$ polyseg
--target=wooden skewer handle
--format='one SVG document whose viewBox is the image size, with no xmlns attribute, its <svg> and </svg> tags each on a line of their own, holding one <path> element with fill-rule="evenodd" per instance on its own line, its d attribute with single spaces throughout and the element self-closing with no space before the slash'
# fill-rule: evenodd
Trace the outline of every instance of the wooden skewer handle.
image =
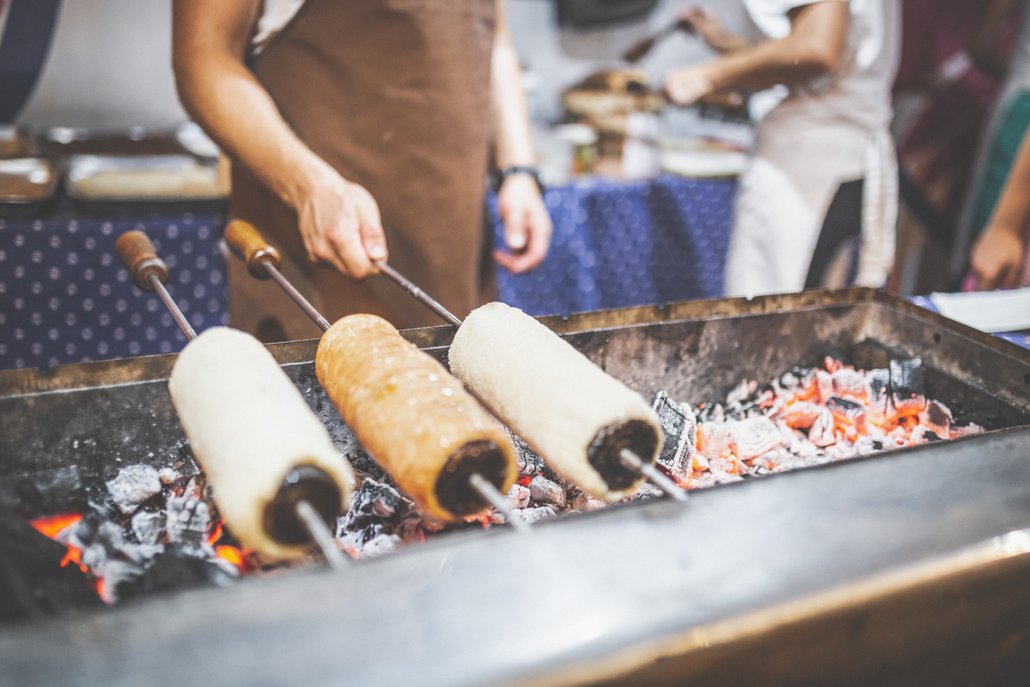
<svg viewBox="0 0 1030 687">
<path fill-rule="evenodd" d="M 120 235 L 116 241 L 115 250 L 119 258 L 129 271 L 135 285 L 142 290 L 152 291 L 153 287 L 150 281 L 150 276 L 154 275 L 162 284 L 166 283 L 168 276 L 168 269 L 164 261 L 159 258 L 151 241 L 145 233 L 139 230 L 131 230 Z"/>
<path fill-rule="evenodd" d="M 278 249 L 268 243 L 256 227 L 245 220 L 235 219 L 228 223 L 224 232 L 224 237 L 232 249 L 242 256 L 251 275 L 261 279 L 268 279 L 270 275 L 264 267 L 266 263 L 278 268 L 281 261 L 281 256 Z"/>
</svg>

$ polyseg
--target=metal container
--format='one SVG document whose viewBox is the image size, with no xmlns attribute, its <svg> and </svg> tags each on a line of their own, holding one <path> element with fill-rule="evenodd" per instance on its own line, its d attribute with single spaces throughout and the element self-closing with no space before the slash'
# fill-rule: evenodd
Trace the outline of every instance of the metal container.
<svg viewBox="0 0 1030 687">
<path fill-rule="evenodd" d="M 0 159 L 0 213 L 21 215 L 42 211 L 54 201 L 61 178 L 54 166 L 48 161 L 41 158 L 26 157 L 24 158 Z"/>
<path fill-rule="evenodd" d="M 129 156 L 73 155 L 66 162 L 67 196 L 80 203 L 115 203 L 138 202 L 165 203 L 225 200 L 226 193 L 219 183 L 217 171 L 214 165 L 198 163 L 193 157 L 184 155 L 147 155 Z"/>
<path fill-rule="evenodd" d="M 0 629 L 1 683 L 138 685 L 159 677 L 165 684 L 403 684 L 416 676 L 420 685 L 549 684 L 1026 684 L 1030 666 L 1030 353 L 881 293 L 860 289 L 759 298 L 692 302 L 544 320 L 603 367 L 647 396 L 660 388 L 687 402 L 718 397 L 745 377 L 763 379 L 830 354 L 873 363 L 888 350 L 919 354 L 926 365 L 927 393 L 993 429 L 985 435 L 906 449 L 697 491 L 686 504 L 661 501 L 628 504 L 543 524 L 527 537 L 504 530 L 459 533 L 384 557 L 358 562 L 349 573 L 314 570 L 248 580 L 232 588 L 180 593 L 85 617 L 57 619 Z M 0 503 L 29 515 L 81 502 L 84 485 L 131 462 L 165 463 L 189 457 L 165 388 L 174 355 L 59 367 L 50 375 L 25 370 L 0 374 Z M 351 438 L 314 379 L 311 362 L 316 341 L 269 346 L 344 450 Z M 405 337 L 444 358 L 451 327 L 405 331 Z"/>
</svg>

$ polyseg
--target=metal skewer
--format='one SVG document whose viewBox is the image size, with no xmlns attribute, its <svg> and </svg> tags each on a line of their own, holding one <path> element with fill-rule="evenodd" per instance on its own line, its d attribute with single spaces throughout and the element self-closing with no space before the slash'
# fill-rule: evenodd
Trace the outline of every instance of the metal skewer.
<svg viewBox="0 0 1030 687">
<path fill-rule="evenodd" d="M 282 259 L 277 249 L 269 244 L 253 225 L 242 220 L 233 220 L 225 228 L 225 238 L 234 251 L 243 257 L 251 274 L 262 279 L 271 276 L 324 332 L 331 327 L 327 321 L 281 273 L 277 268 Z M 686 493 L 652 464 L 642 459 L 627 448 L 620 453 L 621 464 L 628 469 L 646 478 L 674 499 L 681 502 L 687 500 Z M 384 262 L 376 262 L 377 266 L 383 274 L 398 284 L 409 294 L 449 324 L 460 327 L 463 321 L 449 311 L 415 284 Z M 503 513 L 513 523 L 519 521 L 520 525 L 513 525 L 517 530 L 521 526 L 528 529 L 528 524 L 512 512 L 502 494 L 493 489 L 501 498 L 496 503 L 493 494 L 488 495 L 470 479 L 471 486 L 486 500 Z M 494 488 L 485 478 L 482 482 Z"/>
<path fill-rule="evenodd" d="M 243 258 L 251 274 L 262 279 L 271 277 L 302 309 L 324 332 L 332 326 L 293 285 L 283 276 L 278 268 L 281 258 L 278 250 L 269 244 L 253 225 L 242 220 L 233 220 L 226 227 L 224 235 L 231 248 Z M 501 512 L 516 531 L 529 532 L 530 524 L 513 511 L 504 495 L 487 479 L 477 472 L 469 477 L 469 485 L 486 502 Z M 435 313 L 455 326 L 460 326 L 461 321 L 410 281 L 384 263 L 377 263 L 380 270 L 403 287 L 407 292 L 431 309 Z"/>
<path fill-rule="evenodd" d="M 688 500 L 686 492 L 652 464 L 644 461 L 634 452 L 628 449 L 622 449 L 619 455 L 621 464 L 628 469 L 643 476 L 676 501 L 683 502 Z"/>
<path fill-rule="evenodd" d="M 136 286 L 145 291 L 156 291 L 188 340 L 192 341 L 198 336 L 164 286 L 168 276 L 167 265 L 161 260 L 148 236 L 138 229 L 123 233 L 116 241 L 116 252 L 123 263 L 128 269 Z M 311 503 L 305 500 L 298 500 L 295 506 L 295 514 L 319 548 L 330 565 L 337 570 L 349 568 L 350 562 L 336 545 L 334 536 Z"/>
<path fill-rule="evenodd" d="M 375 264 L 382 273 L 406 290 L 409 294 L 445 321 L 456 327 L 461 327 L 462 320 L 445 308 L 437 301 L 408 279 L 384 262 L 376 262 Z"/>
</svg>

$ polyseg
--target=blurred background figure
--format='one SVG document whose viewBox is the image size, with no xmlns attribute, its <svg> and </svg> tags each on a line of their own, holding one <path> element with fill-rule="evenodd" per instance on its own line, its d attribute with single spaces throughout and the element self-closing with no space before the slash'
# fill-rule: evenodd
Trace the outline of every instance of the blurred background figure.
<svg viewBox="0 0 1030 687">
<path fill-rule="evenodd" d="M 985 143 L 984 162 L 969 209 L 968 230 L 964 236 L 979 236 L 972 251 L 971 266 L 973 280 L 966 285 L 982 289 L 1030 285 L 1030 256 L 1027 251 L 1027 226 L 1030 219 L 1030 154 L 1028 150 L 1027 133 L 1030 128 L 1030 11 L 1029 2 L 1020 2 L 1022 18 L 1008 74 Z M 965 270 L 966 242 L 961 242 L 952 263 L 953 273 L 960 274 Z"/>
<path fill-rule="evenodd" d="M 889 0 L 838 0 L 812 3 L 801 0 L 745 0 L 748 15 L 766 38 L 752 45 L 725 34 L 710 13 L 689 11 L 682 16 L 722 55 L 714 60 L 673 69 L 666 77 L 666 88 L 674 102 L 686 106 L 713 92 L 728 89 L 763 89 L 780 83 L 790 89 L 787 97 L 758 124 L 753 160 L 740 181 L 726 271 L 727 296 L 794 291 L 807 287 L 852 283 L 882 287 L 893 261 L 897 174 L 893 143 L 888 132 L 892 113 L 890 90 L 897 67 L 900 45 L 899 3 Z"/>
<path fill-rule="evenodd" d="M 899 148 L 900 200 L 897 266 L 891 288 L 905 294 L 920 293 L 956 286 L 962 274 L 949 276 L 946 262 L 955 250 L 963 258 L 958 268 L 964 271 L 969 242 L 968 220 L 963 231 L 962 215 L 977 177 L 977 154 L 1003 86 L 1018 29 L 1019 0 L 993 0 L 981 4 L 956 0 L 906 0 L 902 4 L 903 21 L 901 61 L 895 87 L 895 118 L 893 127 Z"/>
</svg>

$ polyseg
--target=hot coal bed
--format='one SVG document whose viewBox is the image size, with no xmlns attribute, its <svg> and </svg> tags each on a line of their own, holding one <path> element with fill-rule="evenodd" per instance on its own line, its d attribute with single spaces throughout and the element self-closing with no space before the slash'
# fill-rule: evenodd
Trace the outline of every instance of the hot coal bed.
<svg viewBox="0 0 1030 687">
<path fill-rule="evenodd" d="M 725 499 L 747 481 L 750 490 L 775 489 L 781 472 L 816 466 L 830 474 L 844 461 L 860 466 L 914 453 L 903 448 L 923 444 L 920 455 L 941 459 L 943 440 L 959 438 L 970 480 L 977 481 L 976 447 L 993 436 L 1030 443 L 1022 427 L 1030 425 L 1030 362 L 1017 350 L 873 291 L 855 291 L 738 301 L 719 301 L 587 314 L 551 324 L 602 367 L 652 399 L 666 434 L 660 466 L 696 496 L 683 508 L 701 510 L 702 498 Z M 238 548 L 223 527 L 168 402 L 165 382 L 172 358 L 158 357 L 67 368 L 50 377 L 33 373 L 8 373 L 0 404 L 4 419 L 0 530 L 0 615 L 9 627 L 0 634 L 0 650 L 56 614 L 69 626 L 78 618 L 117 617 L 104 603 L 119 602 L 119 613 L 138 613 L 155 594 L 197 587 L 236 587 L 209 593 L 232 595 L 242 579 L 304 580 L 303 573 L 260 561 Z M 337 525 L 340 545 L 364 566 L 404 564 L 416 548 L 437 552 L 507 529 L 500 514 L 487 514 L 458 527 L 422 518 L 360 449 L 313 379 L 310 343 L 275 346 L 275 353 L 362 476 L 349 510 Z M 647 486 L 632 501 L 607 508 L 556 478 L 525 445 L 517 441 L 521 478 L 508 497 L 526 520 L 589 523 L 672 507 L 670 503 L 638 503 L 658 496 Z M 989 517 L 990 527 L 964 544 L 1030 527 L 1030 504 L 1024 500 Z M 434 328 L 406 333 L 418 344 L 445 360 L 449 329 Z M 909 551 L 890 559 L 891 567 L 912 564 L 931 554 L 954 553 L 953 540 L 929 551 Z M 551 524 L 516 542 L 546 550 Z M 868 536 L 897 547 L 869 514 Z M 538 656 L 522 668 L 528 676 L 548 663 Z M 321 570 L 315 556 L 292 567 Z M 802 507 L 806 517 L 832 519 L 831 515 Z M 486 539 L 511 547 L 510 534 Z M 621 654 L 617 643 L 601 652 L 607 657 Z M 845 578 L 871 572 L 852 565 Z M 575 682 L 574 676 L 558 673 L 557 682 Z M 804 597 L 804 584 L 785 586 Z M 1010 671 L 1005 652 L 995 663 Z M 807 552 L 811 542 L 792 544 Z M 676 668 L 676 680 L 690 673 Z M 597 675 L 619 673 L 607 667 Z"/>
</svg>

